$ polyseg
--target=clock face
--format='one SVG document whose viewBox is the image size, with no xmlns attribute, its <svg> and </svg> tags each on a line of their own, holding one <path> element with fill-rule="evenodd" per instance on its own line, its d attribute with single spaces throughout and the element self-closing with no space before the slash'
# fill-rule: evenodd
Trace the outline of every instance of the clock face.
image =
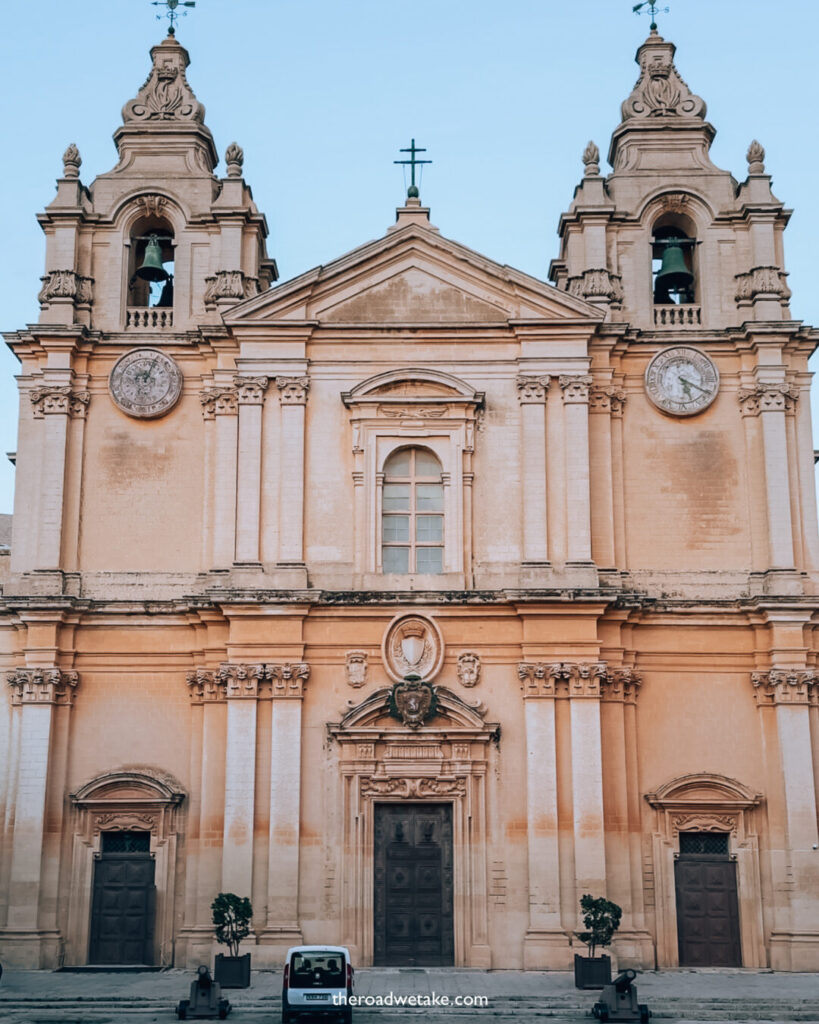
<svg viewBox="0 0 819 1024">
<path fill-rule="evenodd" d="M 180 397 L 182 386 L 182 374 L 175 361 L 160 350 L 148 348 L 134 349 L 120 358 L 111 371 L 109 385 L 112 397 L 117 406 L 128 415 L 140 418 L 154 418 L 164 415 L 174 406 Z"/>
<path fill-rule="evenodd" d="M 706 409 L 715 399 L 719 386 L 719 376 L 716 366 L 706 354 L 692 347 L 677 346 L 660 352 L 652 358 L 645 372 L 645 385 L 648 396 L 657 407 L 666 412 L 679 416 L 693 415 Z"/>
</svg>

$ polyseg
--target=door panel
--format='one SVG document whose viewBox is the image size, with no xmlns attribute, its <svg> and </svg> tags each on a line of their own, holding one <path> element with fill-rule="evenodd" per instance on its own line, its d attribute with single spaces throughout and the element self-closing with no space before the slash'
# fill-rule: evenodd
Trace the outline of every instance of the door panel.
<svg viewBox="0 0 819 1024">
<path fill-rule="evenodd" d="M 452 814 L 450 805 L 402 804 L 376 804 L 375 811 L 374 959 L 376 965 L 407 965 L 448 966 L 454 963 L 452 896 Z"/>
<path fill-rule="evenodd" d="M 149 853 L 103 853 L 96 859 L 94 874 L 89 962 L 93 964 L 153 964 L 153 938 L 154 876 L 155 862 Z"/>
<path fill-rule="evenodd" d="M 675 874 L 680 966 L 741 966 L 736 875 L 736 863 L 726 858 L 695 856 L 688 858 L 682 856 L 675 862 Z"/>
</svg>

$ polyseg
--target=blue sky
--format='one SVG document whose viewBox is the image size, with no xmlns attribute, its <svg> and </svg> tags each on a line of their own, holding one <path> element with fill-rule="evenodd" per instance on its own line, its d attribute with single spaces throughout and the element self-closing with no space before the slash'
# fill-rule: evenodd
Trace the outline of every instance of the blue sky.
<svg viewBox="0 0 819 1024">
<path fill-rule="evenodd" d="M 648 32 L 648 18 L 631 15 L 632 0 L 344 0 L 197 0 L 197 8 L 179 25 L 178 38 L 192 53 L 188 79 L 205 108 L 220 156 L 233 139 L 245 150 L 245 176 L 270 224 L 269 248 L 284 280 L 384 233 L 403 195 L 402 170 L 391 163 L 413 135 L 434 162 L 424 173 L 421 194 L 443 234 L 542 279 L 558 247 L 556 225 L 582 173 L 580 154 L 591 137 L 605 154 L 620 108 L 638 76 L 633 54 Z M 0 254 L 0 327 L 9 332 L 35 320 L 45 245 L 35 215 L 51 200 L 65 145 L 76 141 L 82 155 L 81 179 L 87 184 L 116 163 L 111 134 L 121 122 L 120 109 L 142 84 L 149 68 L 148 49 L 166 34 L 148 0 L 109 0 L 105 3 L 4 3 L 0 62 L 4 71 L 1 101 L 3 226 Z M 819 244 L 815 51 L 819 25 L 819 3 L 802 0 L 779 6 L 766 0 L 666 0 L 673 11 L 660 17 L 660 32 L 677 44 L 677 68 L 693 90 L 704 98 L 718 134 L 711 153 L 716 164 L 744 178 L 746 146 L 754 136 L 765 146 L 775 194 L 796 211 L 785 238 L 793 317 L 819 324 L 819 291 L 815 283 Z M 17 362 L 4 346 L 0 355 L 0 512 L 12 511 L 13 471 L 1 453 L 16 448 Z"/>
</svg>

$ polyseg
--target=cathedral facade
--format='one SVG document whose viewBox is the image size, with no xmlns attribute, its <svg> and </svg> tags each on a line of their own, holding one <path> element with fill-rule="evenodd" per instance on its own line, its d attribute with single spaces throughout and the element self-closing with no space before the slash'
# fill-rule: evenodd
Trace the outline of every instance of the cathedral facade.
<svg viewBox="0 0 819 1024">
<path fill-rule="evenodd" d="M 705 105 L 676 72 L 673 45 L 653 31 L 638 51 L 639 77 L 612 136 L 607 177 L 590 142 L 547 284 L 443 237 L 413 188 L 384 236 L 282 284 L 266 247 L 267 224 L 243 178 L 241 148 L 229 145 L 221 178 L 214 142 L 186 77 L 188 54 L 172 35 L 153 48 L 151 72 L 114 133 L 120 162 L 84 186 L 76 146 L 67 149 L 56 196 L 39 218 L 47 240 L 39 323 L 5 336 L 22 366 L 14 528 L 0 598 L 0 822 L 0 961 L 24 967 L 95 964 L 198 965 L 215 953 L 209 905 L 221 890 L 253 900 L 252 964 L 274 966 L 292 943 L 345 943 L 358 964 L 568 969 L 577 951 L 580 895 L 606 896 L 624 909 L 613 951 L 621 967 L 734 966 L 819 971 L 819 669 L 819 558 L 807 363 L 819 333 L 791 319 L 782 240 L 790 211 L 773 195 L 762 146 L 751 143 L 744 181 L 712 164 Z"/>
</svg>

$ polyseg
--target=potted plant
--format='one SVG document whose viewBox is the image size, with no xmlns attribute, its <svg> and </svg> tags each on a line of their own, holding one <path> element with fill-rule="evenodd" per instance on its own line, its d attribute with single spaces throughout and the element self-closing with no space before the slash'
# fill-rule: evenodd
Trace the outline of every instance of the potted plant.
<svg viewBox="0 0 819 1024">
<path fill-rule="evenodd" d="M 595 957 L 596 949 L 610 946 L 613 937 L 619 926 L 622 914 L 621 908 L 616 904 L 602 897 L 595 898 L 590 894 L 584 894 L 579 902 L 583 915 L 583 921 L 586 931 L 576 933 L 577 937 L 588 946 L 588 956 L 574 955 L 575 984 L 578 989 L 588 989 L 601 988 L 611 981 L 611 958 L 604 954 Z"/>
<path fill-rule="evenodd" d="M 239 897 L 232 893 L 220 893 L 213 901 L 211 907 L 216 939 L 219 943 L 228 946 L 229 955 L 217 954 L 215 958 L 214 980 L 220 984 L 222 988 L 247 988 L 250 984 L 251 953 L 239 955 L 240 942 L 247 937 L 251 930 L 252 908 L 250 900 L 245 897 Z"/>
</svg>

